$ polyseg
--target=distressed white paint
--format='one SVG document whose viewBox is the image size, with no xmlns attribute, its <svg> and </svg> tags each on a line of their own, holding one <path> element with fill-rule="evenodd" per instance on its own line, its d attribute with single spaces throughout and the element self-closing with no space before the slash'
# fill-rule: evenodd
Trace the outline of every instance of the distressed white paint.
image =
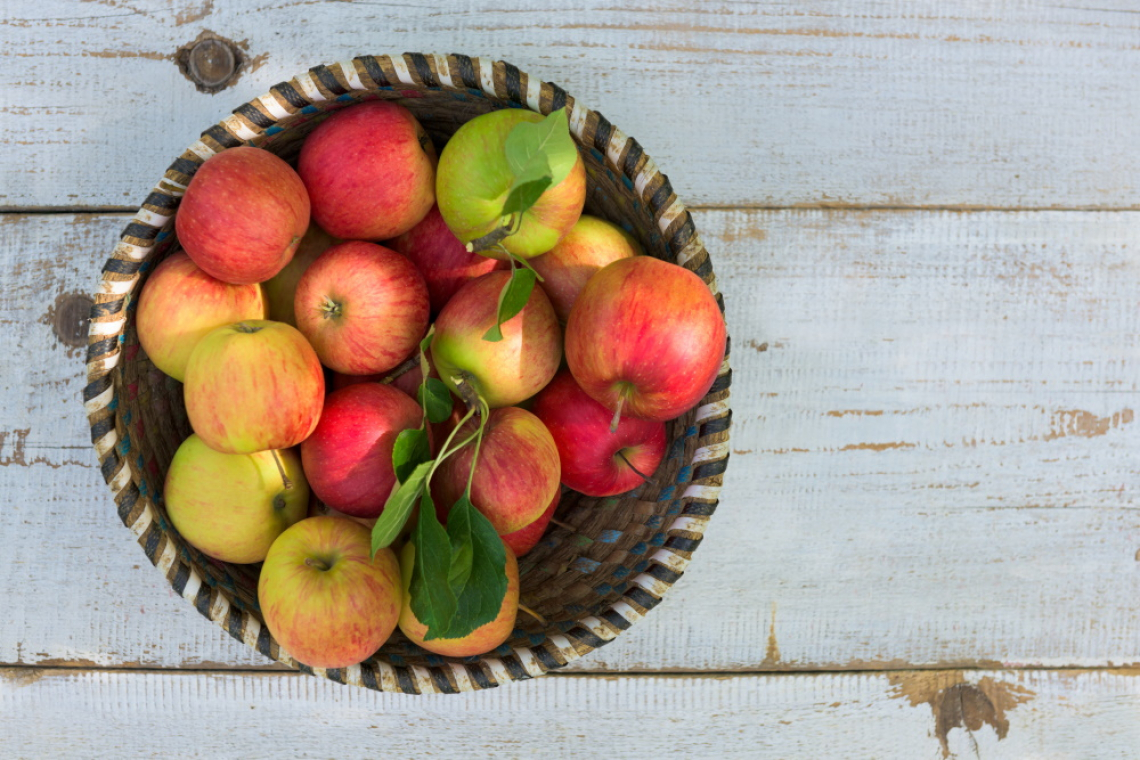
<svg viewBox="0 0 1140 760">
<path fill-rule="evenodd" d="M 1115 0 L 1086 4 L 996 4 L 985 1 L 896 0 L 727 3 L 666 0 L 628 4 L 591 0 L 570 5 L 532 0 L 480 0 L 456 5 L 275 0 L 236 3 L 205 0 L 105 0 L 77 5 L 71 0 L 8 0 L 0 25 L 0 207 L 137 205 L 173 159 L 203 130 L 273 85 L 313 66 L 367 53 L 456 52 L 511 61 L 530 74 L 559 84 L 641 142 L 668 173 L 684 201 L 701 204 L 804 204 L 1116 207 L 1140 205 L 1140 53 L 1134 4 Z M 178 71 L 170 56 L 205 29 L 243 43 L 257 67 L 219 95 L 200 94 Z"/>
<path fill-rule="evenodd" d="M 605 756 L 613 759 L 656 757 L 789 758 L 909 760 L 943 757 L 929 705 L 912 705 L 884 675 L 856 674 L 708 677 L 552 676 L 476 694 L 420 697 L 376 693 L 292 674 L 137 673 L 106 671 L 0 671 L 0 729 L 7 757 L 74 756 L 80 746 L 82 757 L 256 757 L 337 758 L 478 756 L 491 758 Z M 1005 712 L 1008 728 L 1002 740 L 991 725 L 947 730 L 947 748 L 953 758 L 1048 758 L 1052 760 L 1132 760 L 1140 743 L 1140 677 L 1114 672 L 995 672 L 969 673 L 968 683 L 990 678 L 1028 700 Z"/>
<path fill-rule="evenodd" d="M 866 668 L 997 662 L 1008 665 L 1089 666 L 1140 662 L 1140 588 L 1137 448 L 1140 405 L 1135 367 L 1140 355 L 1140 271 L 1136 235 L 1140 212 L 704 212 L 695 219 L 712 252 L 728 307 L 733 340 L 733 450 L 720 509 L 708 524 L 708 538 L 666 601 L 611 644 L 573 664 L 574 670 L 690 670 Z M 199 616 L 156 572 L 119 522 L 88 442 L 80 402 L 82 356 L 63 349 L 40 318 L 59 294 L 88 289 L 127 216 L 6 216 L 0 231 L 0 286 L 0 383 L 7 402 L 0 453 L 0 538 L 7 551 L 0 573 L 8 613 L 0 618 L 0 662 L 87 661 L 100 664 L 266 666 L 266 661 Z"/>
</svg>

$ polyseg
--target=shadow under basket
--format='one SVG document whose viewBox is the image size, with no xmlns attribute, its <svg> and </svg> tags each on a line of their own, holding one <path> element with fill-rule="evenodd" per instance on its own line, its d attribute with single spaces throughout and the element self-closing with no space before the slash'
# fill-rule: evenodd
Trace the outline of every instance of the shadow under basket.
<svg viewBox="0 0 1140 760">
<path fill-rule="evenodd" d="M 534 79 L 510 64 L 472 58 L 408 53 L 401 56 L 360 56 L 350 61 L 317 66 L 234 110 L 173 162 L 124 231 L 103 271 L 91 316 L 84 401 L 103 476 L 112 489 L 120 518 L 173 588 L 207 618 L 269 658 L 331 680 L 389 692 L 458 694 L 537 676 L 562 667 L 610 641 L 653 609 L 689 564 L 716 505 L 728 457 L 730 371 L 727 356 L 708 395 L 691 411 L 669 423 L 667 455 L 650 482 L 620 497 L 596 499 L 565 490 L 552 527 L 533 551 L 520 559 L 521 601 L 546 621 L 521 612 L 511 639 L 495 650 L 479 657 L 449 658 L 432 655 L 406 639 L 398 629 L 381 649 L 361 664 L 341 669 L 313 669 L 296 662 L 273 638 L 261 619 L 256 593 L 259 566 L 217 562 L 185 543 L 166 517 L 162 494 L 165 472 L 178 446 L 191 432 L 183 404 L 181 384 L 156 369 L 138 343 L 133 308 L 148 272 L 178 247 L 172 223 L 181 197 L 200 163 L 213 154 L 238 145 L 256 145 L 294 163 L 304 137 L 333 111 L 365 100 L 397 101 L 417 117 L 440 149 L 462 122 L 499 108 L 524 108 L 546 114 L 565 105 L 588 175 L 586 211 L 620 225 L 640 241 L 648 254 L 692 269 L 707 283 L 724 311 L 709 258 L 686 209 L 643 148 L 598 113 L 582 107 L 559 86 Z"/>
</svg>

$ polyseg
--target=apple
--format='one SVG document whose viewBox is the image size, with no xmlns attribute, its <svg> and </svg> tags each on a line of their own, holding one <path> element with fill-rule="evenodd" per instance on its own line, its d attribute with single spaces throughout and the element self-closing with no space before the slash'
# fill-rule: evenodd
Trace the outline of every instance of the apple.
<svg viewBox="0 0 1140 760">
<path fill-rule="evenodd" d="M 403 595 L 398 561 L 390 549 L 381 549 L 370 560 L 371 538 L 369 529 L 351 520 L 330 516 L 317 516 L 300 521 L 282 533 L 272 545 L 261 570 L 258 586 L 258 600 L 266 626 L 284 650 L 297 661 L 316 668 L 341 668 L 357 664 L 371 655 L 387 641 L 399 621 Z"/>
<path fill-rule="evenodd" d="M 594 497 L 610 496 L 627 492 L 644 482 L 642 476 L 651 477 L 664 456 L 667 445 L 666 429 L 664 422 L 638 419 L 628 416 L 622 416 L 616 430 L 611 431 L 612 411 L 607 409 L 583 391 L 568 371 L 562 371 L 535 398 L 533 412 L 549 430 L 559 452 L 562 483 L 569 488 Z"/>
<path fill-rule="evenodd" d="M 542 121 L 543 116 L 529 110 L 508 108 L 480 115 L 466 122 L 455 132 L 442 151 L 436 178 L 436 196 L 443 220 L 464 245 L 484 236 L 507 223 L 502 214 L 514 176 L 507 161 L 505 148 L 508 135 L 520 123 Z M 581 214 L 585 202 L 586 180 L 584 164 L 579 156 L 569 174 L 559 183 L 546 189 L 535 204 L 523 214 L 517 231 L 502 240 L 503 247 L 519 258 L 530 258 L 547 252 L 570 230 Z M 495 258 L 503 257 L 488 249 L 483 255 Z"/>
<path fill-rule="evenodd" d="M 285 161 L 266 150 L 245 146 L 239 146 L 222 151 L 203 162 L 188 185 L 175 218 L 175 229 L 183 249 L 198 266 L 213 277 L 232 284 L 260 283 L 272 278 L 289 263 L 310 222 L 310 199 L 299 176 Z"/>
<path fill-rule="evenodd" d="M 434 203 L 435 170 L 437 159 L 434 146 L 412 113 L 398 104 L 384 101 L 369 101 L 340 110 L 325 120 L 303 142 L 298 160 L 298 172 L 311 197 L 313 217 L 323 229 L 340 238 L 377 241 L 402 235 L 420 221 Z"/>
<path fill-rule="evenodd" d="M 483 340 L 484 334 L 495 324 L 499 294 L 512 275 L 507 272 L 491 272 L 464 285 L 447 304 L 437 318 L 430 353 L 443 381 L 458 392 L 457 378 L 469 384 L 494 408 L 516 404 L 536 393 L 553 377 L 560 363 L 562 351 L 561 329 L 549 300 L 541 288 L 535 286 L 523 310 L 501 325 L 503 340 L 496 342 Z"/>
<path fill-rule="evenodd" d="M 401 551 L 400 560 L 403 594 L 399 623 L 400 629 L 408 639 L 430 652 L 447 657 L 466 657 L 478 655 L 491 651 L 505 642 L 514 630 L 519 600 L 519 576 L 517 560 L 508 548 L 505 552 L 506 562 L 507 588 L 500 611 L 495 619 L 477 628 L 466 636 L 457 638 L 435 638 L 426 642 L 427 626 L 418 620 L 411 608 L 410 588 L 415 552 L 414 544 L 407 542 Z"/>
<path fill-rule="evenodd" d="M 500 535 L 512 533 L 537 520 L 559 492 L 560 468 L 558 449 L 550 433 L 535 414 L 515 407 L 493 409 L 486 421 L 471 488 L 471 502 L 491 523 Z M 438 465 L 432 481 L 432 495 L 442 521 L 451 507 L 465 492 L 475 454 L 475 444 L 468 444 Z M 478 423 L 473 417 L 456 434 L 460 441 L 476 430 Z"/>
<path fill-rule="evenodd" d="M 557 493 L 540 517 L 517 531 L 501 536 L 506 547 L 517 557 L 523 556 L 531 551 L 540 541 L 553 517 L 560 500 L 560 493 Z"/>
<path fill-rule="evenodd" d="M 293 257 L 287 266 L 263 285 L 267 297 L 270 319 L 286 323 L 296 327 L 294 301 L 297 284 L 309 265 L 314 261 L 326 250 L 341 241 L 327 233 L 315 224 L 310 224 L 309 229 L 302 238 Z"/>
<path fill-rule="evenodd" d="M 319 499 L 335 510 L 354 517 L 373 518 L 379 516 L 397 481 L 391 457 L 396 438 L 401 431 L 421 427 L 422 408 L 405 393 L 385 384 L 373 382 L 353 385 L 327 395 L 319 422 L 312 434 L 301 445 L 301 458 L 310 486 Z"/>
<path fill-rule="evenodd" d="M 196 435 L 191 435 L 178 447 L 167 472 L 164 488 L 165 512 L 181 536 L 194 547 L 221 561 L 243 564 L 262 562 L 277 536 L 306 515 L 310 492 L 297 453 L 290 449 L 243 454 L 224 454 L 211 449 Z"/>
<path fill-rule="evenodd" d="M 625 415 L 656 421 L 672 420 L 693 407 L 708 391 L 718 374 L 726 348 L 726 325 L 717 303 L 707 285 L 697 275 L 681 266 L 647 256 L 616 260 L 595 274 L 587 283 L 572 308 L 566 328 L 566 358 L 571 373 L 585 392 L 617 416 Z"/>
<path fill-rule="evenodd" d="M 265 319 L 267 311 L 266 300 L 261 287 L 255 283 L 236 285 L 223 282 L 207 274 L 184 253 L 178 252 L 163 260 L 148 278 L 139 297 L 136 320 L 139 342 L 155 366 L 176 380 L 184 381 L 189 355 L 200 339 L 215 328 L 245 319 Z"/>
<path fill-rule="evenodd" d="M 226 453 L 250 453 L 271 449 L 283 449 L 299 444 L 309 436 L 318 424 L 324 399 L 324 376 L 318 357 L 300 332 L 287 324 L 263 320 L 246 320 L 215 329 L 200 340 L 190 357 L 184 389 L 186 411 L 192 428 L 210 448 Z"/>
<path fill-rule="evenodd" d="M 644 254 L 642 248 L 629 233 L 608 221 L 583 214 L 568 233 L 548 252 L 531 260 L 532 266 L 543 279 L 542 286 L 551 301 L 559 320 L 565 323 L 576 298 L 592 275 L 613 261 Z"/>
<path fill-rule="evenodd" d="M 505 268 L 507 263 L 485 257 L 477 253 L 469 252 L 448 228 L 437 206 L 433 206 L 426 216 L 412 229 L 387 243 L 393 249 L 408 257 L 424 277 L 429 291 L 432 313 L 437 314 L 457 291 L 469 280 L 497 269 Z"/>
<path fill-rule="evenodd" d="M 384 373 L 396 367 L 416 349 L 428 326 L 429 314 L 429 297 L 424 279 L 407 258 L 383 246 L 361 241 L 348 241 L 329 248 L 302 275 L 296 289 L 295 310 L 298 328 L 310 342 L 323 363 L 334 371 L 356 375 Z"/>
</svg>

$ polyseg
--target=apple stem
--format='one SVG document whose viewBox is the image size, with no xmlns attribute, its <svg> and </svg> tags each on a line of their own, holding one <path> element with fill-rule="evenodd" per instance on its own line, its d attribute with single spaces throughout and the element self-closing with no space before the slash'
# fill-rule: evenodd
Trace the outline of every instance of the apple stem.
<svg viewBox="0 0 1140 760">
<path fill-rule="evenodd" d="M 310 557 L 305 559 L 305 565 L 319 569 L 317 570 L 325 571 L 329 570 L 329 565 L 325 562 L 319 559 Z"/>
<path fill-rule="evenodd" d="M 547 625 L 547 620 L 541 615 L 520 602 L 518 605 L 518 609 L 528 614 L 543 625 Z"/>
<path fill-rule="evenodd" d="M 452 375 L 450 378 L 455 387 L 458 394 L 464 402 L 469 410 L 482 410 L 482 398 L 478 390 L 472 382 L 474 376 L 469 373 L 460 370 L 456 375 Z"/>
<path fill-rule="evenodd" d="M 610 426 L 610 432 L 615 434 L 619 425 L 621 417 L 621 413 L 625 398 L 625 394 L 619 394 L 617 404 Z"/>
<path fill-rule="evenodd" d="M 420 357 L 416 356 L 405 361 L 397 367 L 389 374 L 381 380 L 382 383 L 389 384 L 416 367 Z"/>
<path fill-rule="evenodd" d="M 468 252 L 481 252 L 493 248 L 504 239 L 517 231 L 517 224 L 515 224 L 515 215 L 513 213 L 506 224 L 496 228 L 485 235 L 468 242 L 465 247 Z"/>
<path fill-rule="evenodd" d="M 283 486 L 286 490 L 292 489 L 293 485 L 292 481 L 286 474 L 282 463 L 276 450 L 271 450 L 272 456 L 282 480 Z"/>
<path fill-rule="evenodd" d="M 629 460 L 623 450 L 619 450 L 617 454 L 627 466 L 645 482 L 650 483 L 652 482 L 651 478 L 647 476 L 636 468 Z"/>
<path fill-rule="evenodd" d="M 321 314 L 326 319 L 340 316 L 342 309 L 341 305 L 328 296 L 324 296 L 324 300 L 320 308 Z"/>
</svg>

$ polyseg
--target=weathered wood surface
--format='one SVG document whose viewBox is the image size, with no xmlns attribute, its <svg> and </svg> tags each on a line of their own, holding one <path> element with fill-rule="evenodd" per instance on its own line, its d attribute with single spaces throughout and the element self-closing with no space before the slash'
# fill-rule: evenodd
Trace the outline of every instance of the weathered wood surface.
<svg viewBox="0 0 1140 760">
<path fill-rule="evenodd" d="M 940 758 L 1132 760 L 1140 743 L 1140 679 L 1135 672 L 930 672 L 710 677 L 619 676 L 601 677 L 552 676 L 474 695 L 416 696 L 375 694 L 300 675 L 24 670 L 0 670 L 0 730 L 6 757 L 78 756 L 119 760 L 126 757 L 243 758 L 487 757 L 491 758 L 603 756 L 614 759 L 656 757 L 928 759 Z"/>
<path fill-rule="evenodd" d="M 1093 4 L 993 3 L 985 0 L 763 3 L 662 0 L 633 4 L 588 0 L 572 7 L 535 0 L 478 0 L 462 4 L 261 0 L 237 3 L 208 0 L 7 0 L 0 22 L 0 208 L 136 206 L 175 156 L 229 110 L 308 67 L 365 53 L 458 52 L 507 60 L 538 76 L 558 83 L 639 140 L 670 176 L 683 200 L 701 205 L 798 205 L 1140 208 L 1140 19 L 1132 2 L 1105 0 Z M 237 83 L 217 95 L 199 93 L 174 65 L 174 52 L 205 30 L 241 43 L 249 64 Z"/>
<path fill-rule="evenodd" d="M 982 212 L 706 211 L 696 215 L 726 297 L 734 343 L 733 450 L 721 506 L 688 574 L 647 619 L 575 667 L 580 670 L 814 670 L 968 666 L 1106 666 L 1140 662 L 1140 529 L 1136 508 L 1139 389 L 1140 329 L 1137 212 Z M 80 412 L 81 356 L 55 339 L 49 321 L 58 299 L 87 290 L 128 216 L 52 214 L 0 216 L 0 260 L 18 263 L 0 271 L 0 374 L 6 406 L 0 438 L 0 538 L 7 552 L 0 573 L 7 614 L 0 616 L 0 663 L 162 667 L 265 666 L 268 662 L 209 623 L 170 590 L 119 522 L 97 470 Z"/>
</svg>

